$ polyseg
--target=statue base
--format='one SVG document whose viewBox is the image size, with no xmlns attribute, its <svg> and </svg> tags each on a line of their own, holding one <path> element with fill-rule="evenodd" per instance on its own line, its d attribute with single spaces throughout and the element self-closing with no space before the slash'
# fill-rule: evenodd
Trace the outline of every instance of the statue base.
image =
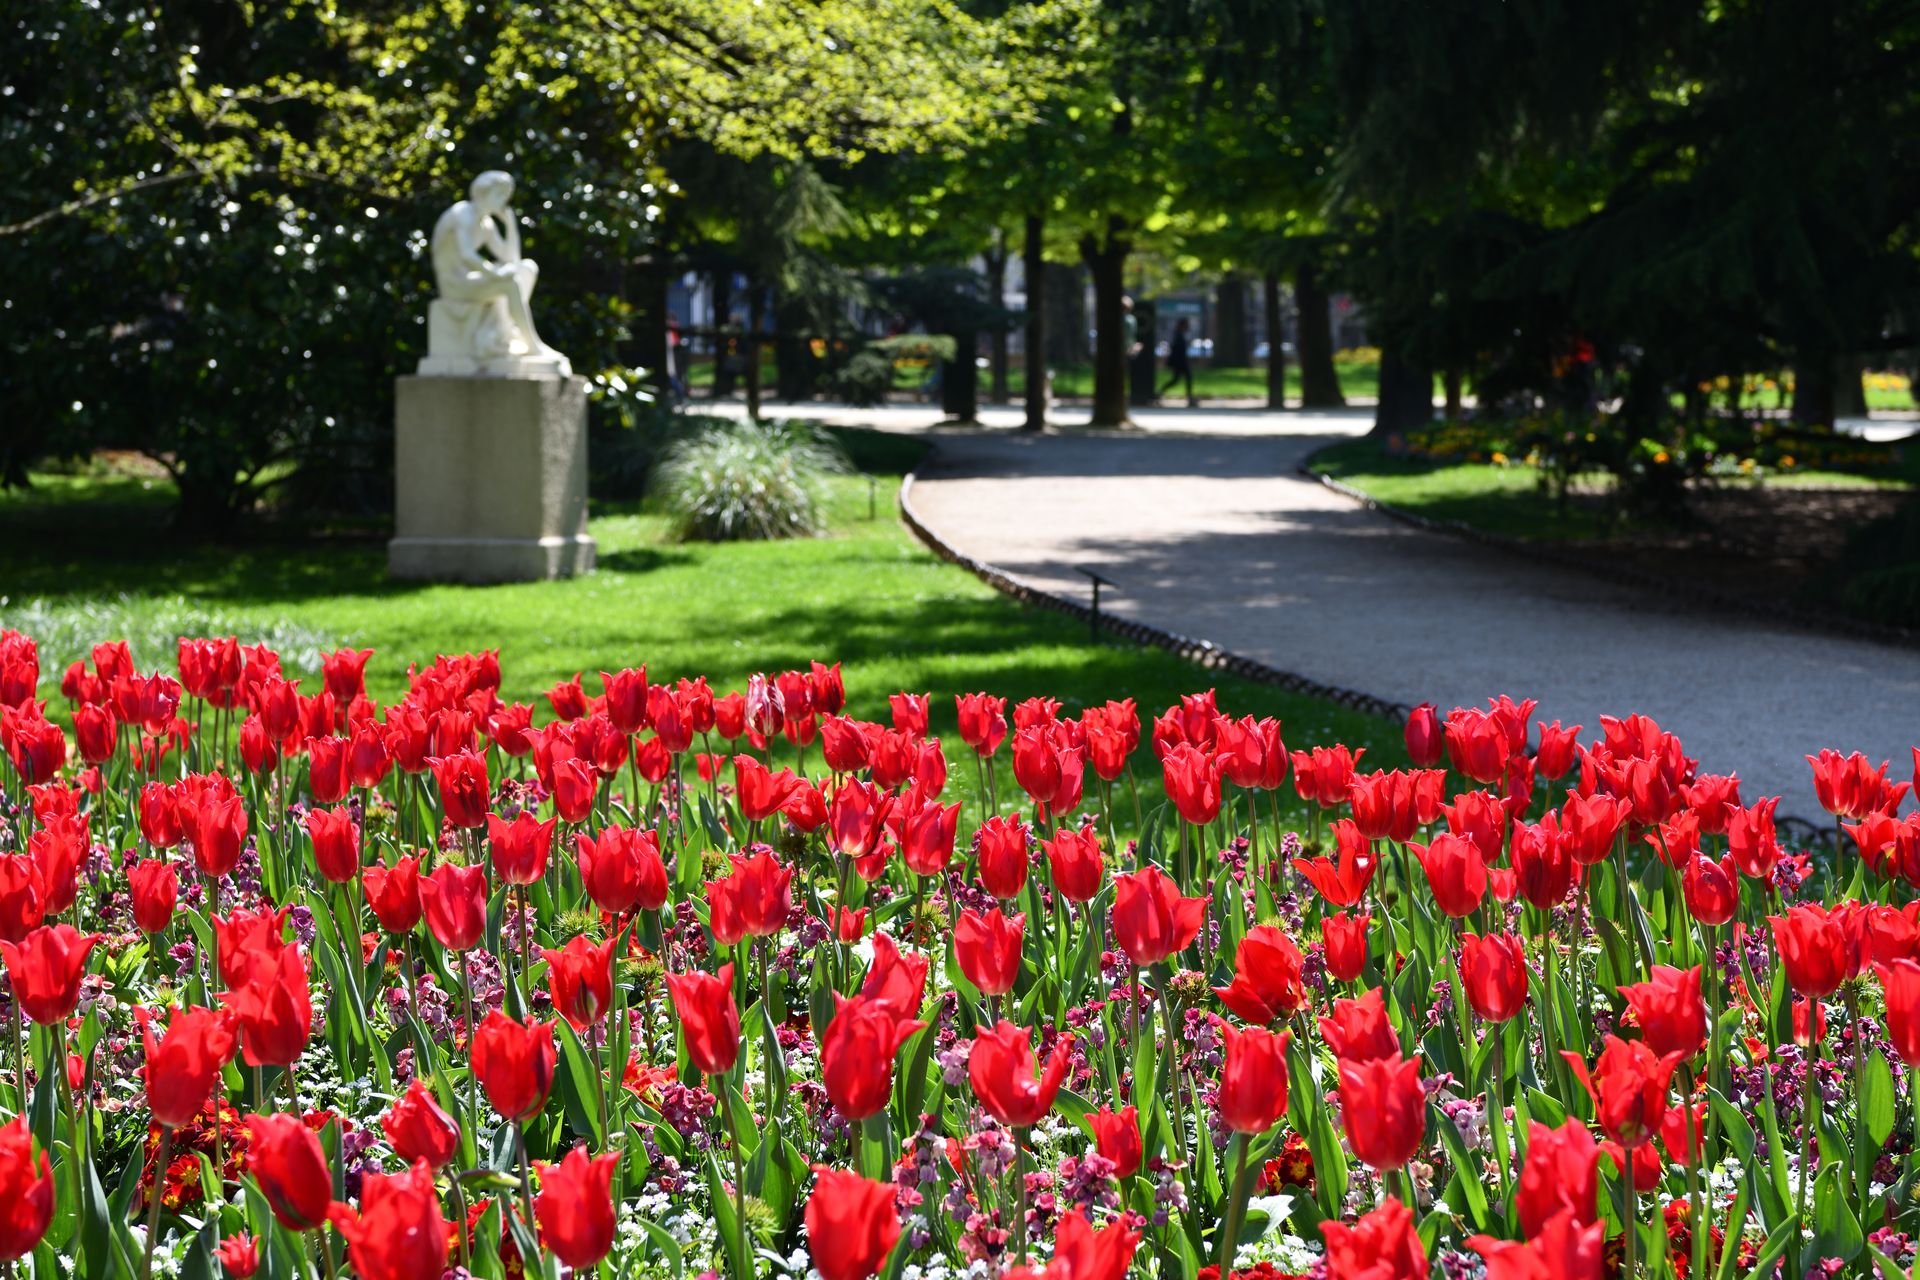
<svg viewBox="0 0 1920 1280">
<path fill-rule="evenodd" d="M 586 380 L 577 377 L 402 376 L 396 380 L 395 535 L 389 543 L 389 574 L 397 578 L 482 583 L 552 579 L 591 572 L 597 545 L 587 531 Z"/>
</svg>

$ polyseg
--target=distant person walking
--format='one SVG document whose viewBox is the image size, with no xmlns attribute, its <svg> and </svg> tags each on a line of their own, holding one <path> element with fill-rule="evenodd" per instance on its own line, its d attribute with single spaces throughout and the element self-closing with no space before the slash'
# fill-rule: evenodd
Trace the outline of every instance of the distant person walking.
<svg viewBox="0 0 1920 1280">
<path fill-rule="evenodd" d="M 1189 322 L 1184 317 L 1177 321 L 1169 341 L 1167 363 L 1169 378 L 1158 394 L 1161 398 L 1184 378 L 1189 407 L 1197 407 L 1197 399 L 1194 394 L 1193 375 L 1190 354 Z"/>
</svg>

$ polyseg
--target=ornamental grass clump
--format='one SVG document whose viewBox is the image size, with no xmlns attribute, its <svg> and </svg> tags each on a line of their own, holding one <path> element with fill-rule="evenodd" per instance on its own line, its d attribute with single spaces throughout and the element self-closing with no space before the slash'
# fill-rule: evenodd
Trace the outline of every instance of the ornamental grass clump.
<svg viewBox="0 0 1920 1280">
<path fill-rule="evenodd" d="M 687 541 L 769 540 L 818 534 L 823 527 L 827 478 L 850 471 L 846 457 L 830 439 L 812 427 L 796 423 L 725 422 L 710 426 L 668 448 L 650 486 L 672 521 L 674 536 Z"/>
</svg>

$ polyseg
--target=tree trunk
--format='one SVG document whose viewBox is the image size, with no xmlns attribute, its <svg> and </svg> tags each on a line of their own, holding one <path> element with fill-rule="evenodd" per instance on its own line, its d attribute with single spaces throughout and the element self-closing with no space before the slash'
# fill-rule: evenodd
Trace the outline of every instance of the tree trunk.
<svg viewBox="0 0 1920 1280">
<path fill-rule="evenodd" d="M 1045 427 L 1047 404 L 1047 330 L 1046 265 L 1044 257 L 1044 218 L 1030 213 L 1025 219 L 1023 257 L 1026 294 L 1025 335 L 1025 418 L 1022 429 L 1032 432 L 1042 431 Z"/>
<path fill-rule="evenodd" d="M 978 333 L 972 330 L 955 331 L 956 352 L 954 360 L 943 362 L 941 376 L 941 402 L 944 416 L 963 423 L 977 422 L 978 394 L 978 372 L 975 354 L 978 346 Z"/>
<path fill-rule="evenodd" d="M 630 362 L 647 371 L 647 382 L 663 394 L 669 390 L 668 293 L 672 278 L 670 264 L 665 259 L 650 255 L 641 261 L 631 277 L 635 291 Z"/>
<path fill-rule="evenodd" d="M 1104 237 L 1084 236 L 1081 242 L 1082 255 L 1089 268 L 1095 294 L 1095 348 L 1093 402 L 1090 425 L 1096 427 L 1119 427 L 1129 423 L 1127 367 L 1131 352 L 1126 333 L 1126 310 L 1124 304 L 1124 267 L 1130 249 L 1123 218 L 1109 214 Z"/>
<path fill-rule="evenodd" d="M 1333 345 L 1328 298 L 1318 279 L 1317 268 L 1304 264 L 1296 272 L 1295 289 L 1302 387 L 1301 408 L 1339 408 L 1345 403 L 1333 362 Z"/>
<path fill-rule="evenodd" d="M 780 400 L 790 402 L 812 399 L 816 381 L 817 363 L 805 332 L 807 313 L 805 306 L 777 297 L 774 310 L 775 330 L 773 345 L 776 361 L 776 394 Z"/>
<path fill-rule="evenodd" d="M 1809 351 L 1794 365 L 1794 390 L 1792 421 L 1802 426 L 1830 428 L 1834 425 L 1837 396 L 1836 361 L 1830 353 L 1823 351 Z"/>
<path fill-rule="evenodd" d="M 757 421 L 761 415 L 761 369 L 760 350 L 763 304 L 762 291 L 757 281 L 750 281 L 747 332 L 742 345 L 746 363 L 745 374 L 747 414 L 749 419 Z"/>
<path fill-rule="evenodd" d="M 1444 415 L 1449 421 L 1461 417 L 1462 407 L 1462 375 L 1458 367 L 1449 367 L 1443 371 L 1444 405 Z"/>
<path fill-rule="evenodd" d="M 1267 377 L 1267 406 L 1271 411 L 1285 408 L 1285 376 L 1286 364 L 1280 282 L 1277 273 L 1269 271 L 1263 276 L 1263 295 L 1264 317 L 1268 348 Z"/>
<path fill-rule="evenodd" d="M 1388 342 L 1383 348 L 1379 379 L 1380 390 L 1375 421 L 1370 437 L 1374 439 L 1398 438 L 1429 423 L 1432 417 L 1432 369 L 1423 362 L 1408 359 L 1398 343 Z"/>
<path fill-rule="evenodd" d="M 1084 275 L 1081 266 L 1055 263 L 1047 265 L 1046 297 L 1049 310 L 1047 362 L 1053 366 L 1084 365 L 1088 358 L 1087 338 L 1089 326 L 1085 303 Z"/>
<path fill-rule="evenodd" d="M 1008 325 L 1002 320 L 996 322 L 989 335 L 990 402 L 1003 405 L 1009 400 L 1008 341 Z M 1004 308 L 1006 273 L 1008 255 L 1003 228 L 995 227 L 991 246 L 985 255 L 989 300 L 995 308 Z"/>
<path fill-rule="evenodd" d="M 1836 415 L 1842 417 L 1867 417 L 1869 412 L 1866 396 L 1864 361 L 1851 357 L 1842 357 L 1836 363 Z"/>
<path fill-rule="evenodd" d="M 729 367 L 729 355 L 734 339 L 724 332 L 732 320 L 732 270 L 728 269 L 715 269 L 711 274 L 712 326 L 715 331 L 712 342 L 712 356 L 715 366 L 711 387 L 713 399 L 723 399 L 731 396 L 735 374 Z"/>
<path fill-rule="evenodd" d="M 1210 365 L 1215 368 L 1247 368 L 1251 363 L 1251 353 L 1248 338 L 1248 291 L 1246 278 L 1235 271 L 1223 277 L 1216 287 L 1215 331 Z"/>
</svg>

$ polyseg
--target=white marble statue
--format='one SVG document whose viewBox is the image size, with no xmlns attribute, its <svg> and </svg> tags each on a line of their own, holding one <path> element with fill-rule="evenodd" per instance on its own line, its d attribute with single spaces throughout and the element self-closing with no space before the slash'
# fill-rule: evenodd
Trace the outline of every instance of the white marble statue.
<svg viewBox="0 0 1920 1280">
<path fill-rule="evenodd" d="M 512 176 L 496 170 L 481 173 L 470 185 L 469 196 L 442 213 L 432 233 L 430 247 L 438 293 L 429 310 L 428 354 L 420 361 L 418 372 L 423 375 L 531 377 L 566 377 L 572 373 L 568 360 L 539 339 L 529 301 L 539 274 L 536 262 L 522 256 L 517 218 L 510 205 L 514 187 Z"/>
</svg>

